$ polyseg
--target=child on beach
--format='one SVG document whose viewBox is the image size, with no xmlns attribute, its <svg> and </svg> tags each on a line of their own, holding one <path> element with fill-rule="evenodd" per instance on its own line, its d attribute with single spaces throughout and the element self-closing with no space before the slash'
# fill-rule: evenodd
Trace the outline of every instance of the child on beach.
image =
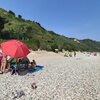
<svg viewBox="0 0 100 100">
<path fill-rule="evenodd" d="M 34 59 L 31 63 L 30 61 L 29 68 L 31 69 L 35 69 L 36 67 L 36 61 Z"/>
</svg>

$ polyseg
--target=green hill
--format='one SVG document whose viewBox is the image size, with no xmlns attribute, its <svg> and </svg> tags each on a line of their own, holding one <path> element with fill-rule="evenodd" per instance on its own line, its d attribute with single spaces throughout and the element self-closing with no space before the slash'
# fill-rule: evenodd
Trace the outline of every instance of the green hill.
<svg viewBox="0 0 100 100">
<path fill-rule="evenodd" d="M 16 16 L 14 12 L 10 11 L 7 11 L 1 8 L 0 9 L 0 40 L 1 42 L 4 41 L 11 39 L 17 39 L 24 42 L 25 43 L 32 49 L 35 50 L 39 49 L 48 50 L 52 50 L 57 49 L 61 50 L 63 49 L 68 50 L 72 51 L 70 50 L 85 51 L 99 51 L 100 53 L 100 42 L 95 41 L 87 39 L 83 40 L 78 40 L 73 38 L 69 38 L 58 34 L 52 31 L 48 31 L 40 25 L 40 23 L 28 20 L 23 19 L 21 15 Z"/>
</svg>

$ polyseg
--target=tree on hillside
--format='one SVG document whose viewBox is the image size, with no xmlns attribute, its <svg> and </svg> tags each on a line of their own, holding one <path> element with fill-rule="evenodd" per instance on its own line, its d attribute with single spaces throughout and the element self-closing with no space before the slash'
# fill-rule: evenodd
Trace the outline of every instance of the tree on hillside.
<svg viewBox="0 0 100 100">
<path fill-rule="evenodd" d="M 15 13 L 13 11 L 9 10 L 9 13 L 15 16 Z"/>
<path fill-rule="evenodd" d="M 58 45 L 55 43 L 52 45 L 51 46 L 52 51 L 56 52 L 55 51 L 55 49 L 58 49 Z"/>
<path fill-rule="evenodd" d="M 47 29 L 43 28 L 39 22 L 35 22 L 36 24 L 44 30 L 45 30 Z"/>
<path fill-rule="evenodd" d="M 6 39 L 4 38 L 8 39 L 9 37 L 9 33 L 8 35 L 9 32 L 4 33 L 4 32 L 1 31 L 4 29 L 4 24 L 8 22 L 8 21 L 5 20 L 5 18 L 0 17 L 0 38 Z"/>
<path fill-rule="evenodd" d="M 3 19 L 5 18 L 0 17 L 0 33 L 1 31 L 4 27 L 5 20 Z"/>
<path fill-rule="evenodd" d="M 20 15 L 18 15 L 18 18 L 22 19 L 22 16 Z"/>
</svg>

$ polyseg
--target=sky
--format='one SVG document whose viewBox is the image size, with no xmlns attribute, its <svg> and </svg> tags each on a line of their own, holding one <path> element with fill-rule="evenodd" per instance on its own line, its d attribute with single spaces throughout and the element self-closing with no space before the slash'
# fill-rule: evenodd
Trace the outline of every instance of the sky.
<svg viewBox="0 0 100 100">
<path fill-rule="evenodd" d="M 34 21 L 38 22 L 46 29 L 50 31 L 54 31 L 54 32 L 64 36 L 73 38 L 82 39 L 92 39 L 98 41 L 100 41 L 100 0 L 0 0 L 0 8 L 2 8 L 8 11 L 10 10 L 14 12 L 16 15 L 16 16 L 20 15 L 25 19 Z"/>
</svg>

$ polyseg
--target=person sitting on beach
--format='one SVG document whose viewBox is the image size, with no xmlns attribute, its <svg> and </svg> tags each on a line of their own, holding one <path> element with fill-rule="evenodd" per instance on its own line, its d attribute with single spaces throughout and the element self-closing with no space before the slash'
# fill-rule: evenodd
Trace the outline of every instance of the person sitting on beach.
<svg viewBox="0 0 100 100">
<path fill-rule="evenodd" d="M 25 64 L 25 66 L 29 66 L 28 65 L 30 62 L 28 58 L 26 57 L 27 58 L 22 58 L 22 64 Z"/>
<path fill-rule="evenodd" d="M 14 58 L 9 58 L 8 61 L 8 71 L 11 67 L 13 63 L 14 65 Z"/>
<path fill-rule="evenodd" d="M 34 59 L 31 63 L 28 58 L 21 58 L 23 59 L 19 59 L 18 64 L 18 68 L 16 69 L 23 71 L 28 69 L 32 69 L 36 67 L 36 63 Z"/>
<path fill-rule="evenodd" d="M 30 69 L 35 69 L 36 67 L 36 61 L 34 59 L 31 63 L 30 61 L 29 68 Z"/>
<path fill-rule="evenodd" d="M 72 52 L 70 50 L 69 55 L 69 57 L 72 57 Z"/>
<path fill-rule="evenodd" d="M 19 59 L 17 63 L 17 70 L 23 71 L 27 69 L 28 68 L 28 64 L 27 66 L 25 63 L 23 63 L 22 59 Z"/>
<path fill-rule="evenodd" d="M 36 61 L 34 59 L 31 63 L 28 59 L 29 58 L 21 58 L 23 59 L 19 59 L 17 63 L 17 70 L 24 71 L 30 69 L 35 69 L 36 65 Z"/>
<path fill-rule="evenodd" d="M 68 57 L 68 54 L 66 53 L 65 52 L 64 57 Z"/>
<path fill-rule="evenodd" d="M 2 58 L 0 70 L 0 74 L 4 74 L 3 73 L 5 70 L 7 66 L 7 55 L 5 54 L 3 54 L 3 58 Z"/>
</svg>

